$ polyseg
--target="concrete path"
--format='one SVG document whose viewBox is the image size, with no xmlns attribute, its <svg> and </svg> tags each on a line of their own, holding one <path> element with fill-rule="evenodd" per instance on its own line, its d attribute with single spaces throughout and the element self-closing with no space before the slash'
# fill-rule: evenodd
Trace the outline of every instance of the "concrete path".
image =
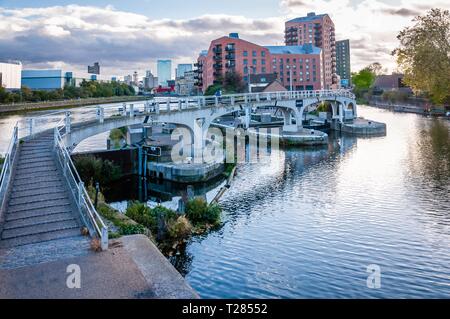
<svg viewBox="0 0 450 319">
<path fill-rule="evenodd" d="M 143 235 L 133 235 L 110 241 L 110 249 L 104 252 L 94 253 L 81 241 L 67 245 L 67 239 L 57 240 L 50 242 L 27 245 L 6 249 L 0 249 L 0 298 L 27 298 L 50 299 L 92 298 L 97 299 L 122 298 L 171 298 L 194 299 L 198 298 L 197 294 L 148 238 Z M 78 265 L 80 270 L 80 288 L 68 288 L 67 280 L 72 273 L 66 271 L 69 265 Z M 48 249 L 51 250 L 44 259 L 42 252 Z M 33 250 L 35 258 L 29 257 Z M 66 243 L 59 246 L 57 242 Z M 28 256 L 24 261 L 23 256 Z"/>
</svg>

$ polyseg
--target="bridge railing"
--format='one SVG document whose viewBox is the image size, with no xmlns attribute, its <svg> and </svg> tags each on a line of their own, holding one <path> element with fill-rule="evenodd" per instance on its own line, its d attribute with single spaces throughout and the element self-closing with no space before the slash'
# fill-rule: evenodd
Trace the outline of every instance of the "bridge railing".
<svg viewBox="0 0 450 319">
<path fill-rule="evenodd" d="M 10 183 L 13 166 L 14 161 L 16 156 L 19 142 L 18 133 L 18 123 L 14 127 L 12 136 L 9 143 L 7 150 L 3 159 L 3 164 L 0 163 L 1 168 L 0 177 L 0 213 L 3 211 L 6 195 L 7 190 Z"/>
<path fill-rule="evenodd" d="M 65 145 L 61 135 L 61 127 L 54 127 L 54 138 L 56 157 L 62 170 L 76 203 L 80 213 L 80 215 L 84 224 L 88 229 L 91 236 L 99 238 L 101 241 L 101 246 L 104 251 L 108 248 L 108 228 L 94 206 L 91 200 L 87 190 L 83 182 L 80 177 L 78 172 Z"/>
</svg>

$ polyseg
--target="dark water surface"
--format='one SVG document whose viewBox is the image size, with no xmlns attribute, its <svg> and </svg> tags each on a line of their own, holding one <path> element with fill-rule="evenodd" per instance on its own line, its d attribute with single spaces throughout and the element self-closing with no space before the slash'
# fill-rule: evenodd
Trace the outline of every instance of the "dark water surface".
<svg viewBox="0 0 450 319">
<path fill-rule="evenodd" d="M 426 118 L 411 114 L 401 114 L 362 106 L 359 113 L 366 118 L 386 122 L 388 129 L 387 136 L 371 138 L 337 137 L 325 149 L 279 151 L 277 159 L 268 164 L 245 164 L 239 166 L 237 177 L 221 202 L 224 209 L 224 225 L 220 230 L 193 239 L 188 245 L 185 253 L 171 259 L 202 298 L 267 298 L 432 297 L 450 297 L 450 126 L 448 121 Z M 367 265 L 376 264 L 381 268 L 381 289 L 367 288 Z"/>
</svg>

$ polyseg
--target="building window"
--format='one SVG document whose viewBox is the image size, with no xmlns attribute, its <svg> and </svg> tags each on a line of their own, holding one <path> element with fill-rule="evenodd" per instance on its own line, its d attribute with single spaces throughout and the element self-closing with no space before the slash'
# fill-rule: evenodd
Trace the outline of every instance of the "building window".
<svg viewBox="0 0 450 319">
<path fill-rule="evenodd" d="M 261 71 L 263 72 L 261 73 L 266 73 L 266 67 L 262 67 Z"/>
<path fill-rule="evenodd" d="M 253 65 L 257 65 L 257 60 L 255 59 L 253 59 L 252 62 Z"/>
<path fill-rule="evenodd" d="M 264 57 L 266 56 L 266 52 L 265 51 L 261 51 L 261 56 Z"/>
<path fill-rule="evenodd" d="M 248 74 L 248 67 L 244 67 L 244 74 Z"/>
<path fill-rule="evenodd" d="M 247 65 L 248 64 L 248 60 L 246 59 L 244 59 L 243 63 L 244 61 L 244 65 Z"/>
<path fill-rule="evenodd" d="M 244 76 L 243 80 L 245 81 L 243 82 L 248 82 L 248 76 Z"/>
<path fill-rule="evenodd" d="M 266 60 L 262 59 L 264 60 L 261 60 L 261 64 L 264 65 L 266 64 Z"/>
<path fill-rule="evenodd" d="M 252 56 L 255 57 L 257 56 L 257 52 L 256 51 L 252 51 Z"/>
<path fill-rule="evenodd" d="M 248 51 L 244 50 L 246 51 L 243 51 L 243 56 L 246 57 L 248 56 Z"/>
</svg>

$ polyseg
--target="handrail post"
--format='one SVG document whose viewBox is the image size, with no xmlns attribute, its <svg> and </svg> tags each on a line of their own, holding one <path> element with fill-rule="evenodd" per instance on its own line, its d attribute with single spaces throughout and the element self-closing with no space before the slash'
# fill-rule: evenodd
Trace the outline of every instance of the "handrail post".
<svg viewBox="0 0 450 319">
<path fill-rule="evenodd" d="M 123 103 L 123 114 L 121 115 L 126 116 L 127 110 L 127 104 L 125 103 Z"/>
<path fill-rule="evenodd" d="M 70 113 L 68 110 L 65 114 L 65 121 L 66 133 L 70 133 L 71 131 L 71 124 Z"/>
<path fill-rule="evenodd" d="M 29 135 L 32 135 L 33 133 L 33 128 L 35 119 L 34 118 L 30 118 L 29 120 L 28 118 L 29 126 Z"/>
<path fill-rule="evenodd" d="M 156 102 L 155 105 L 155 113 L 158 114 L 160 113 L 160 106 L 159 102 Z"/>
<path fill-rule="evenodd" d="M 84 184 L 81 180 L 78 185 L 78 203 L 81 210 L 81 206 L 83 197 L 83 192 Z"/>
<path fill-rule="evenodd" d="M 130 104 L 130 118 L 133 118 L 134 116 L 134 104 Z"/>
<path fill-rule="evenodd" d="M 109 238 L 108 229 L 106 226 L 101 229 L 102 234 L 101 235 L 101 248 L 104 252 L 105 251 L 108 249 L 108 244 Z"/>
</svg>

